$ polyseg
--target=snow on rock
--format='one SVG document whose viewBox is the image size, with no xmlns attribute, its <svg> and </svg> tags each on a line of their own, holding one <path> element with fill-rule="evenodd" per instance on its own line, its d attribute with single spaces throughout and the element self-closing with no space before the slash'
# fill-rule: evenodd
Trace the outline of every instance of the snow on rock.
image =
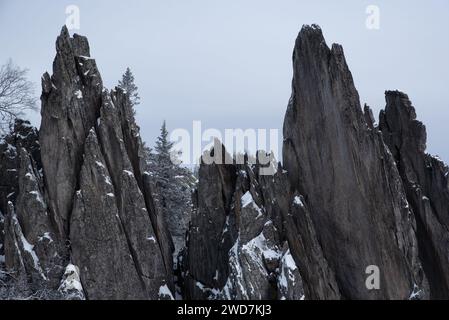
<svg viewBox="0 0 449 320">
<path fill-rule="evenodd" d="M 252 196 L 250 191 L 248 191 L 242 196 L 241 201 L 242 208 L 246 208 L 251 205 L 252 208 L 257 211 L 258 214 L 256 218 L 257 219 L 263 216 L 263 212 L 261 208 L 256 204 Z"/>
<path fill-rule="evenodd" d="M 23 234 L 22 229 L 18 220 L 17 215 L 14 211 L 12 214 L 12 221 L 16 233 L 18 245 L 21 250 L 23 250 L 22 254 L 26 255 L 31 259 L 33 268 L 37 271 L 41 278 L 45 280 L 48 280 L 41 267 L 39 259 L 34 250 L 34 245 L 30 244 Z"/>
<path fill-rule="evenodd" d="M 423 292 L 415 283 L 413 289 L 413 290 L 411 294 L 410 295 L 409 300 L 420 300 L 422 298 Z"/>
<path fill-rule="evenodd" d="M 221 292 L 219 289 L 213 288 L 209 288 L 205 286 L 205 285 L 198 281 L 196 281 L 195 286 L 199 289 L 206 294 L 209 300 L 214 300 L 219 298 L 221 294 Z"/>
<path fill-rule="evenodd" d="M 40 192 L 38 191 L 30 191 L 29 193 L 35 196 L 37 201 L 41 204 L 43 208 L 46 208 L 46 205 Z"/>
<path fill-rule="evenodd" d="M 166 284 L 159 288 L 159 292 L 158 294 L 160 299 L 158 300 L 174 300 L 174 298 L 171 292 L 171 291 Z"/>
<path fill-rule="evenodd" d="M 53 241 L 53 240 L 49 232 L 45 232 L 41 237 L 39 237 L 38 241 L 41 241 L 39 242 L 46 240 L 48 240 L 48 243 L 52 243 Z"/>
<path fill-rule="evenodd" d="M 281 254 L 276 246 L 269 245 L 263 233 L 261 233 L 255 238 L 246 244 L 242 246 L 242 250 L 250 255 L 256 261 L 260 260 L 260 254 L 266 260 L 275 260 L 280 258 Z M 264 269 L 264 265 L 262 261 L 261 261 L 260 265 L 262 269 Z"/>
<path fill-rule="evenodd" d="M 105 168 L 105 167 L 102 162 L 98 161 L 95 161 L 96 165 L 101 168 Z"/>
<path fill-rule="evenodd" d="M 270 279 L 277 276 L 275 274 L 279 265 L 279 261 L 282 256 L 280 249 L 275 243 L 274 236 L 276 231 L 273 223 L 265 223 L 262 232 L 246 243 L 242 242 L 242 235 L 241 233 L 229 252 L 229 277 L 222 291 L 222 296 L 224 299 L 253 300 L 259 300 L 272 299 L 273 294 Z"/>
<path fill-rule="evenodd" d="M 75 91 L 74 95 L 75 95 L 77 99 L 81 99 L 83 98 L 83 94 L 82 94 L 81 90 L 76 90 L 78 91 Z"/>
<path fill-rule="evenodd" d="M 280 300 L 303 300 L 305 299 L 302 281 L 298 268 L 291 254 L 290 249 L 287 249 L 282 258 L 280 263 L 278 279 L 277 278 L 278 290 L 278 296 Z"/>
<path fill-rule="evenodd" d="M 299 196 L 295 196 L 294 201 L 293 199 L 293 204 L 300 207 L 304 207 L 304 205 L 300 197 Z"/>
<path fill-rule="evenodd" d="M 134 177 L 134 175 L 131 171 L 127 170 L 123 170 L 124 174 L 125 173 L 130 177 Z"/>
<path fill-rule="evenodd" d="M 60 292 L 68 299 L 73 300 L 84 300 L 85 298 L 84 291 L 81 282 L 80 277 L 80 273 L 79 269 L 76 265 L 68 264 L 65 270 L 64 275 L 58 290 Z"/>
<path fill-rule="evenodd" d="M 243 195 L 241 199 L 241 203 L 243 208 L 247 207 L 249 204 L 254 202 L 253 198 L 250 192 L 248 191 Z"/>
</svg>

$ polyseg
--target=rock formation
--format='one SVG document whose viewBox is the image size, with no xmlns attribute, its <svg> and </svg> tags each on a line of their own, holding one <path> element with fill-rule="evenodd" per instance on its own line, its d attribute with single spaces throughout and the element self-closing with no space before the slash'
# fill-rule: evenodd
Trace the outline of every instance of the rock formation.
<svg viewBox="0 0 449 320">
<path fill-rule="evenodd" d="M 173 214 L 171 205 L 166 204 L 154 176 L 155 169 L 147 158 L 127 93 L 118 88 L 110 91 L 104 88 L 95 60 L 91 58 L 87 38 L 77 35 L 71 37 L 65 27 L 58 38 L 52 76 L 46 72 L 42 78 L 42 124 L 39 132 L 27 122 L 18 120 L 11 133 L 0 141 L 0 298 L 77 299 L 237 299 L 248 300 L 291 299 L 449 299 L 449 231 L 449 169 L 442 161 L 426 153 L 426 132 L 407 96 L 397 91 L 386 93 L 387 104 L 377 125 L 370 107 L 362 107 L 340 45 L 327 46 L 320 27 L 303 26 L 296 41 L 293 57 L 293 90 L 284 121 L 283 165 L 274 163 L 271 155 L 259 151 L 254 159 L 248 155 L 231 157 L 220 142 L 202 156 L 197 185 L 192 197 L 192 213 L 178 219 L 183 210 Z M 367 285 L 371 270 L 379 270 L 380 287 L 372 288 Z M 194 182 L 185 172 L 183 181 L 189 188 Z M 184 232 L 189 219 L 191 223 L 184 238 Z M 268 165 L 259 160 L 269 158 Z"/>
<path fill-rule="evenodd" d="M 169 299 L 173 290 L 172 267 L 172 254 L 173 246 L 169 235 L 153 201 L 152 186 L 147 173 L 139 130 L 134 120 L 132 108 L 126 93 L 119 89 L 109 92 L 104 88 L 95 61 L 91 58 L 87 38 L 76 35 L 71 38 L 65 26 L 56 42 L 57 53 L 53 66 L 53 76 L 45 73 L 42 79 L 42 121 L 39 136 L 40 153 L 34 154 L 23 145 L 8 145 L 8 153 L 2 153 L 12 159 L 17 179 L 5 179 L 13 182 L 3 187 L 2 192 L 15 192 L 13 196 L 1 197 L 8 200 L 5 221 L 5 260 L 7 270 L 24 276 L 24 281 L 30 288 L 46 286 L 79 298 L 102 299 Z"/>
<path fill-rule="evenodd" d="M 391 151 L 397 164 L 397 167 L 402 178 L 408 201 L 415 215 L 417 226 L 417 233 L 420 256 L 430 287 L 430 299 L 449 299 L 449 274 L 447 270 L 449 263 L 449 253 L 448 249 L 449 237 L 449 190 L 448 167 L 438 158 L 425 153 L 426 147 L 426 127 L 416 119 L 416 113 L 407 95 L 397 91 L 387 91 L 386 96 L 387 104 L 385 110 L 381 112 L 379 127 L 383 134 L 384 140 Z"/>
<path fill-rule="evenodd" d="M 391 153 L 384 143 L 381 133 L 365 120 L 351 74 L 346 63 L 342 47 L 335 44 L 330 48 L 326 45 L 321 29 L 316 26 L 304 26 L 297 39 L 293 56 L 294 73 L 292 87 L 293 91 L 285 118 L 283 159 L 292 187 L 303 196 L 308 206 L 312 223 L 324 256 L 334 273 L 338 288 L 331 288 L 339 291 L 343 299 L 408 299 L 416 287 L 424 291 L 426 283 L 418 256 L 415 219 L 409 206 L 400 176 Z M 368 290 L 365 284 L 367 266 L 375 265 L 380 269 L 381 283 L 379 290 Z"/>
<path fill-rule="evenodd" d="M 260 164 L 249 161 L 247 157 L 238 165 L 235 159 L 224 163 L 224 159 L 230 159 L 223 146 L 215 146 L 210 155 L 222 161 L 210 164 L 202 163 L 199 170 L 199 183 L 194 198 L 195 209 L 193 213 L 188 240 L 185 276 L 186 297 L 192 299 L 220 299 L 257 300 L 280 299 L 300 299 L 304 295 L 300 273 L 291 255 L 288 244 L 283 236 L 283 226 L 280 205 L 277 200 L 278 190 L 276 181 L 282 181 L 282 170 L 274 177 L 260 175 Z"/>
</svg>

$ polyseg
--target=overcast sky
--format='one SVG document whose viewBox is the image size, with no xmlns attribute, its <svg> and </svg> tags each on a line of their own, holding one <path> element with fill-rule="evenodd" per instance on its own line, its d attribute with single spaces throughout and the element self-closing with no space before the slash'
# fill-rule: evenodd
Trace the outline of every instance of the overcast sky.
<svg viewBox="0 0 449 320">
<path fill-rule="evenodd" d="M 291 60 L 294 41 L 302 25 L 316 23 L 321 26 L 329 45 L 333 42 L 342 44 L 363 104 L 368 103 L 377 113 L 385 105 L 384 94 L 385 89 L 400 89 L 408 94 L 417 110 L 418 117 L 426 124 L 428 133 L 428 151 L 449 162 L 449 149 L 446 142 L 449 132 L 449 0 L 439 0 L 416 2 L 398 0 L 366 1 L 233 0 L 220 1 L 202 0 L 117 1 L 109 0 L 71 1 L 39 0 L 0 0 L 0 64 L 11 57 L 17 65 L 28 68 L 39 93 L 41 74 L 50 70 L 55 53 L 55 39 L 66 20 L 66 5 L 76 4 L 80 9 L 80 29 L 75 32 L 89 37 L 92 55 L 96 60 L 106 86 L 114 87 L 127 65 L 134 71 L 142 102 L 138 109 L 138 120 L 144 140 L 152 145 L 162 122 L 166 118 L 169 129 L 182 128 L 191 129 L 193 120 L 201 120 L 204 128 L 277 128 L 281 130 L 287 103 L 290 96 L 292 71 Z M 366 27 L 367 5 L 377 5 L 380 10 L 380 30 L 371 30 Z M 38 125 L 41 117 L 37 114 L 30 114 L 33 123 Z"/>
</svg>

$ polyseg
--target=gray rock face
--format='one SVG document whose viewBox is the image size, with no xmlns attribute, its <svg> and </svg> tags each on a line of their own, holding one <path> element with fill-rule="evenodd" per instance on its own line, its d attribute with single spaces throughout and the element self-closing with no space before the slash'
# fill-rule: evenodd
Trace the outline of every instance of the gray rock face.
<svg viewBox="0 0 449 320">
<path fill-rule="evenodd" d="M 220 144 L 203 156 L 197 188 L 192 197 L 193 208 L 185 248 L 179 258 L 176 276 L 184 299 L 283 299 L 449 299 L 449 232 L 449 168 L 438 159 L 425 153 L 426 132 L 407 96 L 399 92 L 386 92 L 387 105 L 377 126 L 370 108 L 366 105 L 363 111 L 341 46 L 327 47 L 320 28 L 305 26 L 298 36 L 293 57 L 294 66 L 293 91 L 284 122 L 284 166 L 271 164 L 264 166 L 245 155 L 243 164 L 237 164 Z M 47 72 L 42 78 L 42 125 L 40 133 L 25 121 L 17 121 L 12 133 L 0 141 L 0 268 L 5 269 L 0 280 L 13 277 L 15 285 L 0 286 L 0 298 L 14 287 L 20 297 L 83 299 L 174 299 L 172 229 L 177 251 L 184 245 L 183 233 L 187 222 L 164 218 L 162 199 L 148 163 L 129 99 L 121 89 L 109 91 L 104 88 L 94 59 L 90 58 L 89 45 L 86 38 L 70 34 L 64 27 L 56 43 L 57 52 L 51 77 Z M 378 266 L 381 287 L 375 291 L 366 287 L 368 266 Z M 211 157 L 220 158 L 231 164 L 206 164 Z M 274 175 L 264 175 L 268 168 Z"/>
<path fill-rule="evenodd" d="M 448 229 L 449 225 L 449 202 L 448 169 L 446 165 L 437 158 L 425 153 L 426 147 L 426 127 L 416 119 L 416 113 L 407 95 L 396 91 L 387 91 L 386 96 L 387 104 L 385 110 L 381 112 L 380 117 L 379 128 L 383 134 L 385 142 L 390 149 L 396 161 L 407 194 L 407 198 L 412 208 L 416 218 L 418 240 L 421 260 L 430 285 L 430 299 L 449 299 L 449 274 L 446 269 L 449 264 L 449 253 L 448 249 L 449 239 Z"/>
<path fill-rule="evenodd" d="M 9 201 L 5 225 L 5 259 L 7 269 L 20 274 L 33 292 L 44 281 L 49 288 L 57 291 L 67 298 L 80 299 L 170 299 L 173 288 L 172 263 L 173 244 L 154 203 L 151 178 L 146 177 L 143 146 L 128 97 L 122 90 L 109 92 L 104 88 L 95 61 L 90 56 L 87 39 L 76 34 L 72 38 L 64 26 L 56 44 L 57 52 L 53 67 L 53 75 L 45 74 L 42 78 L 42 124 L 39 138 L 41 149 L 43 179 L 32 155 L 26 148 L 8 147 L 14 154 L 14 161 L 19 161 L 18 184 L 9 188 L 18 190 L 17 205 Z"/>
<path fill-rule="evenodd" d="M 24 237 L 21 241 L 29 243 L 37 261 L 33 261 L 32 267 L 38 271 L 38 278 L 42 278 L 48 282 L 46 286 L 53 287 L 60 283 L 60 278 L 64 270 L 64 262 L 67 258 L 66 255 L 66 248 L 55 233 L 52 222 L 48 213 L 47 206 L 45 202 L 43 184 L 42 178 L 30 154 L 23 147 L 20 151 L 21 163 L 19 173 L 19 193 L 15 209 L 15 213 L 18 220 L 13 223 L 18 223 Z M 32 278 L 36 278 L 34 272 L 28 273 Z M 26 265 L 26 270 L 33 270 L 30 266 Z M 40 264 L 40 269 L 34 265 Z"/>
<path fill-rule="evenodd" d="M 30 154 L 34 160 L 38 171 L 42 168 L 40 156 L 40 151 L 38 130 L 32 126 L 28 121 L 17 119 L 14 124 L 13 130 L 0 141 L 0 211 L 6 214 L 8 207 L 8 202 L 11 201 L 15 203 L 18 195 L 19 181 L 19 176 L 18 176 L 20 164 L 19 150 L 24 147 Z"/>
<path fill-rule="evenodd" d="M 53 75 L 45 74 L 42 78 L 42 97 L 40 139 L 43 169 L 46 179 L 45 183 L 48 194 L 49 207 L 58 227 L 58 231 L 61 237 L 68 237 L 70 214 L 72 210 L 74 196 L 77 186 L 82 163 L 83 146 L 89 131 L 95 125 L 101 103 L 102 81 L 94 60 L 90 58 L 89 46 L 86 38 L 76 35 L 72 39 L 66 27 L 64 27 L 56 42 L 57 53 L 53 65 Z"/>
<path fill-rule="evenodd" d="M 284 209 L 277 202 L 274 184 L 276 180 L 272 177 L 259 175 L 260 166 L 247 163 L 243 165 L 231 164 L 203 164 L 199 168 L 199 185 L 193 200 L 195 207 L 189 233 L 186 270 L 185 274 L 187 297 L 193 299 L 241 299 L 245 300 L 288 299 L 301 299 L 304 295 L 299 270 L 290 254 L 289 248 L 283 236 L 282 217 L 280 211 Z M 222 146 L 222 155 L 229 157 Z"/>
<path fill-rule="evenodd" d="M 5 234 L 4 229 L 4 225 L 5 219 L 3 214 L 0 210 L 0 267 L 2 266 L 5 260 L 4 253 L 4 238 Z"/>
<path fill-rule="evenodd" d="M 155 209 L 151 204 L 151 194 L 145 184 L 142 148 L 139 131 L 132 114 L 132 108 L 125 93 L 119 89 L 110 93 L 104 89 L 94 60 L 89 57 L 88 43 L 84 37 L 75 36 L 71 39 L 64 28 L 57 42 L 57 54 L 54 65 L 54 75 L 50 78 L 44 76 L 41 140 L 43 165 L 51 208 L 60 231 L 71 241 L 72 262 L 80 271 L 80 277 L 86 297 L 92 299 L 158 299 L 161 286 L 172 286 L 171 274 L 171 244 L 158 220 Z"/>
<path fill-rule="evenodd" d="M 288 211 L 283 210 L 283 217 L 285 222 L 286 236 L 289 242 L 291 253 L 301 271 L 303 282 L 305 295 L 307 299 L 316 300 L 333 300 L 340 299 L 341 296 L 334 272 L 330 267 L 321 247 L 310 213 L 304 198 L 300 195 L 296 193 L 290 199 Z"/>
<path fill-rule="evenodd" d="M 9 207 L 8 202 L 15 204 L 19 191 L 19 174 L 21 158 L 19 152 L 21 148 L 25 148 L 35 160 L 37 170 L 41 169 L 40 152 L 37 130 L 31 126 L 29 122 L 17 119 L 11 132 L 0 140 L 0 265 L 4 263 L 5 258 L 4 247 L 4 216 L 7 212 Z"/>
<path fill-rule="evenodd" d="M 55 236 L 45 202 L 45 198 L 41 173 L 40 153 L 37 130 L 26 121 L 16 120 L 13 131 L 4 140 L 0 174 L 5 178 L 1 196 L 3 212 L 6 212 L 4 235 L 5 242 L 0 254 L 3 258 L 7 271 L 13 273 L 22 282 L 21 286 L 24 290 L 45 287 L 51 287 L 59 283 L 62 272 L 62 264 L 64 249 L 60 247 L 60 243 Z M 7 209 L 3 208 L 7 202 Z"/>
<path fill-rule="evenodd" d="M 228 259 L 228 253 L 235 240 L 235 231 L 231 229 L 233 224 L 229 226 L 228 232 L 224 232 L 226 225 L 230 223 L 228 218 L 231 207 L 232 198 L 235 188 L 236 178 L 236 168 L 232 165 L 213 165 L 201 165 L 199 171 L 199 182 L 197 190 L 193 196 L 194 209 L 188 238 L 188 254 L 186 259 L 187 273 L 185 278 L 188 297 L 192 299 L 203 299 L 205 296 L 203 291 L 199 290 L 197 283 L 208 288 L 219 288 L 224 286 L 228 275 L 227 265 Z"/>
<path fill-rule="evenodd" d="M 408 299 L 416 286 L 425 290 L 415 234 L 415 221 L 408 205 L 404 189 L 392 155 L 384 144 L 381 133 L 370 128 L 361 109 L 358 94 L 354 86 L 352 77 L 345 60 L 342 47 L 338 45 L 327 46 L 321 31 L 317 26 L 304 26 L 298 37 L 293 57 L 294 70 L 293 91 L 284 122 L 284 164 L 293 188 L 303 195 L 310 211 L 310 216 L 325 258 L 334 274 L 338 288 L 331 287 L 333 292 L 340 292 L 342 298 L 355 299 Z M 381 285 L 379 290 L 368 290 L 365 284 L 367 276 L 365 270 L 371 264 L 380 268 Z"/>
<path fill-rule="evenodd" d="M 120 218 L 113 186 L 102 155 L 98 145 L 98 140 L 93 129 L 87 139 L 85 146 L 84 163 L 81 171 L 80 182 L 80 189 L 77 193 L 71 220 L 71 234 L 72 262 L 79 267 L 84 289 L 89 299 L 143 299 L 146 295 L 145 291 L 133 262 L 132 255 L 127 243 L 127 239 Z"/>
</svg>

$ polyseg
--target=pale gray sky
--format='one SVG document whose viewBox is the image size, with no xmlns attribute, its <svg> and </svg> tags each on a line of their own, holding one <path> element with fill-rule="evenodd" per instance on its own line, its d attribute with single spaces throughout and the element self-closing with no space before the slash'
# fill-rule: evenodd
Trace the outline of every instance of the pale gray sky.
<svg viewBox="0 0 449 320">
<path fill-rule="evenodd" d="M 119 1 L 109 0 L 58 1 L 52 0 L 0 0 L 0 64 L 11 58 L 19 65 L 30 69 L 30 76 L 40 92 L 40 77 L 45 70 L 50 71 L 55 52 L 55 39 L 66 19 L 65 8 L 71 4 L 79 5 L 81 13 L 81 29 L 75 32 L 89 37 L 92 56 L 96 59 L 106 85 L 112 88 L 128 65 L 134 71 L 143 103 L 138 108 L 138 121 L 145 141 L 152 145 L 163 119 L 167 120 L 169 128 L 191 128 L 193 120 L 202 120 L 203 127 L 224 128 L 282 128 L 284 113 L 290 96 L 292 71 L 291 60 L 294 41 L 302 25 L 316 23 L 322 27 L 328 43 L 336 42 L 342 44 L 363 103 L 368 103 L 377 112 L 384 107 L 384 90 L 389 89 L 400 89 L 408 94 L 417 110 L 418 117 L 427 125 L 429 152 L 439 155 L 448 163 L 449 155 L 446 140 L 449 135 L 449 0 L 433 0 L 420 3 L 402 0 L 367 1 L 355 0 L 334 1 L 252 0 L 232 0 L 222 1 L 200 0 Z M 377 5 L 380 9 L 380 30 L 370 30 L 365 27 L 367 5 Z M 38 126 L 39 114 L 33 114 L 29 116 Z"/>
</svg>

